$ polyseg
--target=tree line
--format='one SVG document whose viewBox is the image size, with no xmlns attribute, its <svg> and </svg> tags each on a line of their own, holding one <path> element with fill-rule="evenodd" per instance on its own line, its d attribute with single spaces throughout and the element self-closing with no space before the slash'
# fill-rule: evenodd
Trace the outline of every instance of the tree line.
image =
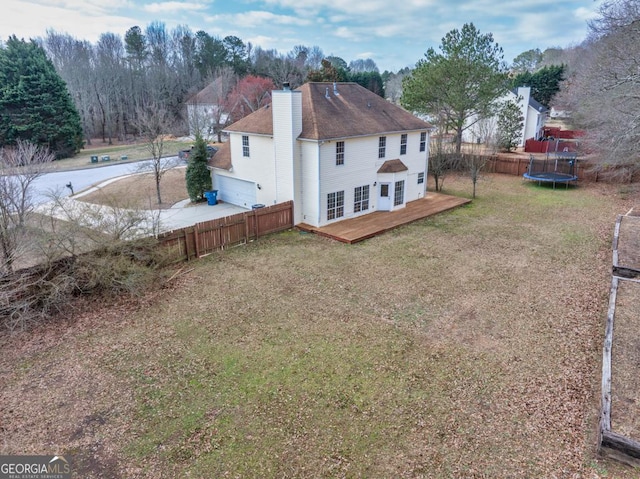
<svg viewBox="0 0 640 479">
<path fill-rule="evenodd" d="M 243 88 L 233 89 L 239 82 L 248 77 L 264 80 L 262 84 L 269 87 L 277 87 L 287 82 L 294 88 L 311 79 L 326 79 L 328 74 L 322 62 L 328 60 L 340 73 L 340 81 L 356 81 L 384 97 L 384 86 L 376 64 L 371 60 L 356 60 L 348 64 L 339 57 L 326 56 L 320 47 L 299 45 L 286 53 L 263 49 L 234 36 L 219 38 L 204 31 L 194 32 L 186 26 L 179 26 L 169 31 L 162 22 L 153 22 L 145 28 L 133 26 L 122 36 L 112 33 L 104 33 L 93 43 L 50 30 L 45 37 L 26 42 L 11 37 L 4 45 L 0 45 L 0 58 L 5 57 L 8 63 L 24 53 L 11 54 L 16 50 L 33 49 L 36 45 L 42 49 L 64 83 L 79 115 L 84 142 L 90 143 L 96 137 L 109 144 L 115 139 L 122 140 L 137 134 L 136 125 L 140 111 L 153 107 L 166 111 L 172 119 L 172 132 L 187 133 L 185 101 L 220 77 L 224 77 L 226 96 L 236 94 L 236 105 L 243 105 L 238 96 L 243 94 Z M 0 136 L 0 145 L 11 144 L 14 138 Z M 15 122 L 15 117 L 4 115 L 5 123 Z M 30 93 L 25 91 L 25 103 Z"/>
</svg>

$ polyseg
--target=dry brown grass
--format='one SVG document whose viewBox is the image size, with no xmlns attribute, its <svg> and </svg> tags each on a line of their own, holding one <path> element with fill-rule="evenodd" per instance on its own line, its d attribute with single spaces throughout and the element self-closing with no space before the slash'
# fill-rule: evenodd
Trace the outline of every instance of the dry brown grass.
<svg viewBox="0 0 640 479">
<path fill-rule="evenodd" d="M 640 284 L 635 282 L 621 281 L 618 288 L 612 354 L 612 431 L 640 442 Z"/>
<path fill-rule="evenodd" d="M 627 211 L 637 197 L 621 199 L 613 186 L 589 185 L 569 190 L 538 187 L 514 177 L 488 175 L 479 185 L 479 197 L 470 206 L 430 218 L 352 246 L 296 232 L 274 235 L 187 266 L 195 269 L 141 302 L 91 310 L 23 336 L 4 338 L 0 360 L 0 419 L 4 441 L 1 453 L 71 453 L 81 477 L 244 477 L 637 478 L 638 472 L 595 457 L 600 387 L 600 362 L 610 279 L 612 230 L 617 213 Z M 470 194 L 469 180 L 449 176 L 444 193 Z"/>
<path fill-rule="evenodd" d="M 155 181 L 155 176 L 151 173 L 146 173 L 125 177 L 101 187 L 96 191 L 81 197 L 79 199 L 88 203 L 103 204 L 111 206 L 124 207 L 140 209 L 165 209 L 180 201 L 189 198 L 186 187 L 185 174 L 185 167 L 170 169 L 163 176 L 160 184 L 162 204 L 158 205 Z"/>
</svg>

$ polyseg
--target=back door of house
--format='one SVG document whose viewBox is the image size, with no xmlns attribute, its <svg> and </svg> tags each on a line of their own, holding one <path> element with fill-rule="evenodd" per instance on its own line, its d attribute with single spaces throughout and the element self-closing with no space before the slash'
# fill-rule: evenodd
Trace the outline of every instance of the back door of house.
<svg viewBox="0 0 640 479">
<path fill-rule="evenodd" d="M 380 183 L 378 191 L 379 191 L 378 202 L 378 211 L 391 211 L 390 183 Z"/>
</svg>

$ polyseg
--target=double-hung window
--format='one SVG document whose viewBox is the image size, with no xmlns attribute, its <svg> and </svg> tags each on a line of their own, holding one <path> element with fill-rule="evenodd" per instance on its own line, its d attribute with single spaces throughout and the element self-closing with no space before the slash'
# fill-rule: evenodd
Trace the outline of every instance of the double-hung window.
<svg viewBox="0 0 640 479">
<path fill-rule="evenodd" d="M 344 165 L 344 156 L 345 148 L 344 141 L 339 141 L 337 142 L 336 143 L 336 165 Z"/>
<path fill-rule="evenodd" d="M 369 209 L 369 185 L 363 185 L 365 186 L 356 187 L 354 191 L 354 212 L 358 212 L 365 211 Z"/>
<path fill-rule="evenodd" d="M 400 155 L 406 155 L 407 151 L 407 140 L 408 136 L 407 134 L 403 134 L 401 135 L 400 150 Z"/>
<path fill-rule="evenodd" d="M 422 152 L 426 151 L 426 132 L 421 132 L 420 135 L 420 150 L 418 151 Z"/>
<path fill-rule="evenodd" d="M 378 157 L 381 158 L 385 158 L 386 154 L 386 137 L 382 136 L 384 137 L 379 137 L 379 148 Z"/>
<path fill-rule="evenodd" d="M 249 136 L 243 134 L 242 139 L 242 145 L 243 157 L 250 157 L 249 140 Z"/>
<path fill-rule="evenodd" d="M 424 172 L 419 172 L 418 175 L 417 180 L 417 184 L 423 184 L 424 182 L 424 176 L 425 176 Z"/>
<path fill-rule="evenodd" d="M 327 196 L 327 219 L 331 220 L 345 216 L 344 215 L 344 191 L 338 191 L 340 192 L 329 193 Z"/>
</svg>

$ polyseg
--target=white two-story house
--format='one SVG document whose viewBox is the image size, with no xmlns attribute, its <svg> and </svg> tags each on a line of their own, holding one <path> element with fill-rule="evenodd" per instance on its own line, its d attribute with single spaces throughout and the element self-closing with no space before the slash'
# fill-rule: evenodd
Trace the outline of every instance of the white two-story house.
<svg viewBox="0 0 640 479">
<path fill-rule="evenodd" d="M 270 205 L 290 200 L 294 201 L 294 221 L 317 227 L 378 211 L 392 211 L 404 207 L 407 202 L 425 197 L 428 170 L 429 136 L 431 125 L 355 83 L 330 83 L 310 82 L 293 91 L 287 87 L 272 92 L 272 103 L 226 128 L 229 139 L 209 162 L 213 184 L 219 200 L 249 208 L 259 204 Z"/>
</svg>

